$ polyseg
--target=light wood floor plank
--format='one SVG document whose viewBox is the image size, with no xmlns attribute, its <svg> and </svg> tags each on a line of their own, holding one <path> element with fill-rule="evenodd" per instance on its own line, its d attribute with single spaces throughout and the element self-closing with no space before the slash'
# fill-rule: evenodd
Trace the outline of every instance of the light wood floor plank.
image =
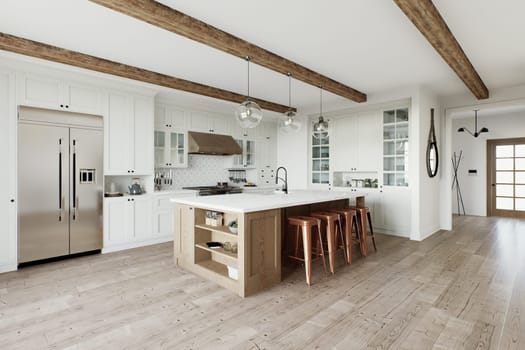
<svg viewBox="0 0 525 350">
<path fill-rule="evenodd" d="M 341 256 L 337 257 L 337 273 L 333 276 L 324 275 L 319 261 L 314 262 L 313 285 L 307 288 L 301 266 L 288 275 L 280 285 L 251 297 L 243 299 L 213 283 L 173 266 L 172 244 L 163 244 L 104 255 L 90 256 L 31 267 L 0 275 L 0 349 L 83 349 L 232 349 L 236 350 L 289 349 L 525 349 L 525 220 L 502 218 L 454 217 L 454 231 L 439 233 L 420 243 L 393 236 L 377 235 L 378 251 L 363 259 L 355 249 L 353 265 L 345 265 Z"/>
</svg>

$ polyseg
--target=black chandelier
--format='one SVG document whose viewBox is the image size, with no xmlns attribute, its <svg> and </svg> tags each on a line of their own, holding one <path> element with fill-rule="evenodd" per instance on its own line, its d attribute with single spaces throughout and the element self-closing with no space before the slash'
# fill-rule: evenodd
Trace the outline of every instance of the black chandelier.
<svg viewBox="0 0 525 350">
<path fill-rule="evenodd" d="M 474 110 L 475 112 L 475 127 L 474 132 L 472 132 L 465 127 L 462 127 L 458 129 L 458 132 L 467 132 L 471 135 L 476 138 L 482 133 L 490 132 L 489 131 L 486 127 L 482 127 L 478 132 L 477 125 L 477 121 L 478 119 L 477 114 L 478 110 Z"/>
</svg>

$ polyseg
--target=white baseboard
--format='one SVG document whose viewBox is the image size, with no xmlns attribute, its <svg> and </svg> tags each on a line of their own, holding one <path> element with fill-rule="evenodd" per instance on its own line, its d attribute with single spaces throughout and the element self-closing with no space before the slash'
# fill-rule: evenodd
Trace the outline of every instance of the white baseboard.
<svg viewBox="0 0 525 350">
<path fill-rule="evenodd" d="M 3 264 L 5 265 L 0 265 L 0 273 L 2 273 L 16 271 L 18 268 L 17 264 Z"/>
<path fill-rule="evenodd" d="M 405 238 L 409 238 L 411 234 L 402 232 L 392 230 L 384 227 L 378 226 L 379 227 L 374 226 L 374 233 L 379 233 L 383 234 L 396 236 Z"/>
<path fill-rule="evenodd" d="M 106 246 L 102 249 L 102 254 L 131 249 L 146 246 L 163 243 L 171 241 L 175 238 L 171 235 L 167 236 L 164 236 L 153 239 L 143 241 L 133 242 L 126 243 L 122 244 Z"/>
</svg>

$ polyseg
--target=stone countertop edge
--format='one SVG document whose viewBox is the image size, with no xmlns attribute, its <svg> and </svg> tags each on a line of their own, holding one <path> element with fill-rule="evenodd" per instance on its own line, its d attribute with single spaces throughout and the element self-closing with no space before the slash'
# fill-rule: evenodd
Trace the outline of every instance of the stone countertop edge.
<svg viewBox="0 0 525 350">
<path fill-rule="evenodd" d="M 178 198 L 171 198 L 170 201 L 177 204 L 183 204 L 205 209 L 227 212 L 247 213 L 301 205 L 344 199 L 348 199 L 365 196 L 367 195 L 366 191 L 356 192 L 328 191 L 301 190 L 299 191 L 291 191 L 290 194 L 263 194 L 249 193 L 233 194 L 210 196 Z"/>
</svg>

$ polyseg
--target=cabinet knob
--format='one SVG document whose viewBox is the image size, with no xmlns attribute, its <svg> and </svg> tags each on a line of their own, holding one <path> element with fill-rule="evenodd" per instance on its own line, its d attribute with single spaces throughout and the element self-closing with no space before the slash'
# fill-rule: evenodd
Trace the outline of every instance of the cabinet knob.
<svg viewBox="0 0 525 350">
<path fill-rule="evenodd" d="M 65 105 L 66 108 L 69 108 L 69 105 Z"/>
<path fill-rule="evenodd" d="M 15 202 L 15 199 L 11 199 L 10 202 L 13 203 Z"/>
</svg>

